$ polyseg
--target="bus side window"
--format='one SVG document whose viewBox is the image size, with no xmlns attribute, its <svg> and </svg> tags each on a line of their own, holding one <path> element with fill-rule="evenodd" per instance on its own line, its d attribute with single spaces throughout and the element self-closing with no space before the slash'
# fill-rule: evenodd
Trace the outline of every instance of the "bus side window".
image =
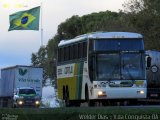
<svg viewBox="0 0 160 120">
<path fill-rule="evenodd" d="M 65 46 L 64 48 L 64 61 L 66 61 L 67 55 L 67 51 Z"/>
<path fill-rule="evenodd" d="M 84 51 L 83 46 L 84 48 L 83 43 L 81 43 L 81 48 L 80 46 L 81 52 L 81 58 L 84 58 Z"/>
<path fill-rule="evenodd" d="M 84 58 L 87 57 L 87 42 L 84 42 L 83 45 L 83 56 Z"/>
<path fill-rule="evenodd" d="M 73 45 L 73 59 L 76 59 L 76 45 Z"/>
<path fill-rule="evenodd" d="M 61 58 L 60 50 L 62 49 L 58 48 L 58 61 L 59 63 L 61 61 L 60 56 Z"/>
<path fill-rule="evenodd" d="M 64 60 L 64 48 L 61 48 L 61 62 L 65 61 Z"/>
<path fill-rule="evenodd" d="M 69 50 L 69 46 L 67 47 L 66 48 L 66 61 L 70 60 L 69 59 L 70 54 Z"/>
<path fill-rule="evenodd" d="M 74 49 L 72 44 L 71 49 L 71 60 L 75 59 L 74 58 Z"/>
<path fill-rule="evenodd" d="M 69 60 L 72 60 L 72 56 L 73 52 L 71 49 L 72 46 L 69 46 L 68 50 L 69 48 Z"/>
<path fill-rule="evenodd" d="M 83 58 L 83 43 L 79 43 L 79 47 L 78 45 L 79 49 L 78 47 L 79 51 L 79 58 Z"/>
<path fill-rule="evenodd" d="M 76 44 L 75 47 L 75 51 L 76 55 L 75 53 L 75 57 L 77 60 L 79 55 L 78 54 L 79 49 L 78 51 L 78 44 Z"/>
<path fill-rule="evenodd" d="M 81 58 L 81 55 L 80 52 L 81 54 L 80 43 L 77 44 L 78 48 L 78 59 Z"/>
</svg>

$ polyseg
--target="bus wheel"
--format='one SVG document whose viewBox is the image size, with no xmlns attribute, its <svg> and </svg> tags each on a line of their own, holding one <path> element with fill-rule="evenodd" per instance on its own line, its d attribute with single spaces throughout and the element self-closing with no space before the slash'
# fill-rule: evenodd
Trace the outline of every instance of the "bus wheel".
<svg viewBox="0 0 160 120">
<path fill-rule="evenodd" d="M 94 106 L 95 105 L 94 101 L 89 100 L 89 96 L 88 89 L 86 87 L 85 96 L 85 97 L 88 107 L 90 106 Z"/>
<path fill-rule="evenodd" d="M 65 92 L 64 98 L 65 102 L 65 106 L 67 107 L 71 107 L 70 106 L 69 93 L 68 88 Z"/>
</svg>

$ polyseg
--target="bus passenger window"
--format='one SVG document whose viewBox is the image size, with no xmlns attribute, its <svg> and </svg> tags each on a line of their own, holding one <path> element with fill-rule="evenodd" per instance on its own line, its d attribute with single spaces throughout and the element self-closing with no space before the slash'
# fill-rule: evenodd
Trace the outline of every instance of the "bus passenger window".
<svg viewBox="0 0 160 120">
<path fill-rule="evenodd" d="M 64 48 L 61 48 L 61 62 L 65 61 L 64 60 Z"/>
<path fill-rule="evenodd" d="M 76 53 L 75 48 L 76 50 L 76 45 L 73 45 L 73 59 L 76 59 Z"/>
<path fill-rule="evenodd" d="M 83 56 L 84 58 L 87 57 L 87 42 L 84 42 L 83 45 Z"/>
<path fill-rule="evenodd" d="M 69 47 L 66 47 L 66 61 L 70 60 L 69 59 L 70 54 L 69 49 Z"/>
<path fill-rule="evenodd" d="M 75 59 L 78 59 L 78 50 L 79 52 L 78 48 L 78 44 L 76 44 L 75 47 Z"/>
<path fill-rule="evenodd" d="M 83 43 L 80 43 L 80 55 L 82 59 L 83 57 Z"/>
<path fill-rule="evenodd" d="M 63 51 L 64 49 L 63 53 L 64 51 L 64 62 L 66 59 L 66 55 L 65 57 L 66 53 L 66 47 L 64 47 Z"/>
<path fill-rule="evenodd" d="M 75 59 L 74 58 L 74 49 L 72 44 L 71 48 L 71 52 L 70 50 L 71 56 L 71 60 Z"/>
<path fill-rule="evenodd" d="M 61 50 L 59 47 L 58 52 L 58 61 L 59 63 L 61 61 L 61 57 L 60 59 L 61 55 L 60 49 Z"/>
<path fill-rule="evenodd" d="M 82 58 L 82 54 L 81 43 L 79 43 L 78 46 L 78 58 Z"/>
</svg>

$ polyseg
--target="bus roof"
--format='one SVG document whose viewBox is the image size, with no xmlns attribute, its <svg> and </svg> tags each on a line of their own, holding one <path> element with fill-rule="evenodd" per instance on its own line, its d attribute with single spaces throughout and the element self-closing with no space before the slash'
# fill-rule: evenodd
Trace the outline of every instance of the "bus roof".
<svg viewBox="0 0 160 120">
<path fill-rule="evenodd" d="M 129 32 L 94 32 L 92 33 L 86 34 L 78 36 L 72 39 L 66 40 L 61 40 L 59 44 L 57 45 L 60 46 L 67 45 L 73 43 L 82 41 L 86 39 L 99 39 L 103 38 L 101 39 L 108 38 L 108 39 L 115 38 L 143 38 L 143 36 L 141 34 Z"/>
</svg>

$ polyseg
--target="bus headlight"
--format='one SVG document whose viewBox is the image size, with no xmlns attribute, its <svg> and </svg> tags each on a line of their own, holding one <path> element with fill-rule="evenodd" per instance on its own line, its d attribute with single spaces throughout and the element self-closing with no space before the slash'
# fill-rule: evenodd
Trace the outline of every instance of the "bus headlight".
<svg viewBox="0 0 160 120">
<path fill-rule="evenodd" d="M 106 95 L 107 97 L 106 92 L 102 91 L 98 91 L 98 97 L 106 97 Z"/>
<path fill-rule="evenodd" d="M 144 94 L 144 91 L 142 90 L 138 91 L 137 92 L 137 93 L 142 94 Z"/>
<path fill-rule="evenodd" d="M 103 92 L 102 91 L 98 91 L 98 96 L 102 96 L 103 94 Z"/>
<path fill-rule="evenodd" d="M 23 103 L 23 101 L 21 100 L 17 102 L 19 103 L 17 104 L 22 105 Z"/>
</svg>

